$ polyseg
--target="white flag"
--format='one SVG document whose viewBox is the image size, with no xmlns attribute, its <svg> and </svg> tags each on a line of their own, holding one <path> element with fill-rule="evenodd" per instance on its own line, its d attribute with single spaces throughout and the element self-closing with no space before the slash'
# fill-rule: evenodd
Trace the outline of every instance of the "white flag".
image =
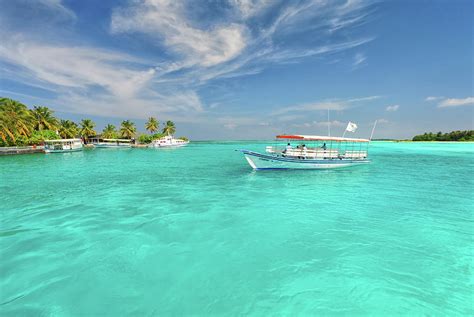
<svg viewBox="0 0 474 317">
<path fill-rule="evenodd" d="M 346 131 L 353 132 L 355 132 L 358 127 L 355 123 L 349 122 L 346 128 Z"/>
</svg>

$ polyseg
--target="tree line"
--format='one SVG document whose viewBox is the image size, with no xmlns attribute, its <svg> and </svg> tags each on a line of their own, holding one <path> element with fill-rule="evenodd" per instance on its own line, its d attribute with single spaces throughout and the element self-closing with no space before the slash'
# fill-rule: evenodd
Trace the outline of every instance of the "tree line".
<svg viewBox="0 0 474 317">
<path fill-rule="evenodd" d="M 474 130 L 467 130 L 463 131 L 453 131 L 448 133 L 444 133 L 440 132 L 434 133 L 431 132 L 422 134 L 423 135 L 417 135 L 413 137 L 412 141 L 474 141 Z"/>
<path fill-rule="evenodd" d="M 0 98 L 0 146 L 18 146 L 39 144 L 46 140 L 62 138 L 64 139 L 80 137 L 87 141 L 89 138 L 98 134 L 95 129 L 96 125 L 91 119 L 84 119 L 79 123 L 69 120 L 60 119 L 54 116 L 54 111 L 45 106 L 35 106 L 31 109 L 20 102 L 9 98 Z M 173 135 L 176 130 L 175 124 L 171 121 L 167 121 L 164 125 L 160 133 L 159 130 L 159 123 L 156 118 L 150 117 L 146 123 L 144 128 L 152 135 L 140 134 L 138 140 L 143 143 L 149 143 L 153 140 L 168 135 Z M 123 120 L 119 128 L 111 124 L 106 125 L 101 134 L 101 138 L 124 138 L 131 139 L 137 136 L 137 131 L 135 123 L 129 120 Z"/>
</svg>

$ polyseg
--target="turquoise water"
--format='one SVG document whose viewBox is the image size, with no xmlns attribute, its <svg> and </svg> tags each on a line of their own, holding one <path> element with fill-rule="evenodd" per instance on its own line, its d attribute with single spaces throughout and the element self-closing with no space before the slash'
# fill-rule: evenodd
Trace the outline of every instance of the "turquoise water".
<svg viewBox="0 0 474 317">
<path fill-rule="evenodd" d="M 266 143 L 191 143 L 187 148 L 172 150 L 147 149 L 87 150 L 78 153 L 0 157 L 1 224 L 0 229 L 0 315 L 4 316 L 233 315 L 382 315 L 386 314 L 473 315 L 474 273 L 473 239 L 474 233 L 474 145 L 465 143 L 394 143 L 374 142 L 371 149 L 371 165 L 331 171 L 252 171 L 236 148 L 263 150 Z"/>
</svg>

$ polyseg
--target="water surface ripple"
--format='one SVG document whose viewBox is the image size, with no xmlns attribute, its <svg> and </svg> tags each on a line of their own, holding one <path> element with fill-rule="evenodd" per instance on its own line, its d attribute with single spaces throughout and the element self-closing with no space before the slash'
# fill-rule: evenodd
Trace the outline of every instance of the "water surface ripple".
<svg viewBox="0 0 474 317">
<path fill-rule="evenodd" d="M 236 148 L 263 150 L 265 143 L 213 142 L 195 142 L 185 148 L 173 150 L 136 149 L 128 150 L 93 150 L 64 154 L 0 157 L 1 222 L 0 227 L 0 316 L 155 315 L 383 315 L 387 314 L 474 315 L 473 198 L 474 144 L 464 144 L 374 142 L 370 151 L 374 161 L 370 165 L 332 171 L 252 171 Z"/>
</svg>

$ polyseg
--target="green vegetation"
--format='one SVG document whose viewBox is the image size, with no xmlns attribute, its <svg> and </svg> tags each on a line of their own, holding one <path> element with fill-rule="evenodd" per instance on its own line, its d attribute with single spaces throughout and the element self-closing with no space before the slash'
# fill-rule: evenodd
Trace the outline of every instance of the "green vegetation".
<svg viewBox="0 0 474 317">
<path fill-rule="evenodd" d="M 122 137 L 130 139 L 134 136 L 136 132 L 136 128 L 134 123 L 129 120 L 126 120 L 121 123 L 120 132 Z"/>
<path fill-rule="evenodd" d="M 96 125 L 91 119 L 83 119 L 79 125 L 70 120 L 63 120 L 55 117 L 54 111 L 47 107 L 43 106 L 34 106 L 31 110 L 25 105 L 15 100 L 0 97 L 0 146 L 19 146 L 40 144 L 47 140 L 63 138 L 64 139 L 81 137 L 87 139 L 98 134 L 95 129 Z M 139 143 L 151 143 L 153 140 L 161 138 L 167 135 L 173 135 L 176 130 L 175 124 L 171 121 L 167 121 L 161 133 L 159 133 L 159 123 L 156 118 L 150 117 L 145 125 L 145 129 L 151 133 L 150 135 L 143 134 L 138 137 Z M 129 120 L 124 120 L 121 124 L 119 131 L 113 124 L 106 125 L 102 132 L 102 137 L 111 139 L 121 137 L 131 139 L 137 135 L 137 130 L 135 124 Z"/>
<path fill-rule="evenodd" d="M 34 131 L 28 139 L 27 141 L 28 145 L 31 145 L 43 143 L 46 140 L 58 139 L 58 135 L 57 135 L 56 131 L 50 130 L 42 130 L 40 131 Z"/>
<path fill-rule="evenodd" d="M 62 120 L 61 119 L 60 124 L 58 131 L 61 138 L 66 139 L 72 138 L 76 137 L 79 133 L 80 129 L 76 123 L 70 120 Z"/>
<path fill-rule="evenodd" d="M 118 134 L 115 126 L 111 124 L 108 124 L 103 130 L 101 136 L 104 138 L 110 139 L 114 139 L 118 137 Z"/>
<path fill-rule="evenodd" d="M 437 132 L 439 133 L 425 133 L 422 135 L 418 135 L 414 136 L 412 140 L 415 141 L 474 141 L 474 130 L 466 130 L 464 131 L 454 131 L 447 133 Z"/>
<path fill-rule="evenodd" d="M 165 127 L 163 129 L 163 134 L 169 135 L 173 135 L 176 131 L 176 129 L 175 124 L 171 121 L 167 121 Z"/>
<path fill-rule="evenodd" d="M 158 131 L 159 125 L 159 123 L 156 118 L 152 117 L 150 117 L 146 123 L 145 127 L 147 131 L 148 131 L 153 134 L 154 132 Z"/>
<path fill-rule="evenodd" d="M 80 133 L 81 137 L 82 137 L 87 140 L 88 138 L 96 135 L 97 134 L 95 130 L 94 131 L 95 124 L 92 120 L 88 119 L 83 119 L 80 124 L 81 126 Z"/>
<path fill-rule="evenodd" d="M 33 117 L 31 111 L 24 105 L 16 101 L 6 98 L 0 98 L 0 136 L 3 146 L 7 145 L 15 145 L 21 137 L 28 138 L 33 131 Z"/>
<path fill-rule="evenodd" d="M 56 131 L 59 127 L 59 123 L 58 119 L 54 116 L 54 112 L 46 107 L 40 106 L 36 106 L 31 111 L 33 118 L 32 122 L 35 130 L 40 131 L 45 130 L 49 130 Z"/>
<path fill-rule="evenodd" d="M 146 144 L 148 144 L 152 142 L 153 140 L 158 139 L 159 139 L 165 136 L 164 134 L 160 133 L 156 133 L 152 135 L 142 134 L 138 137 L 138 139 L 139 143 Z"/>
</svg>

